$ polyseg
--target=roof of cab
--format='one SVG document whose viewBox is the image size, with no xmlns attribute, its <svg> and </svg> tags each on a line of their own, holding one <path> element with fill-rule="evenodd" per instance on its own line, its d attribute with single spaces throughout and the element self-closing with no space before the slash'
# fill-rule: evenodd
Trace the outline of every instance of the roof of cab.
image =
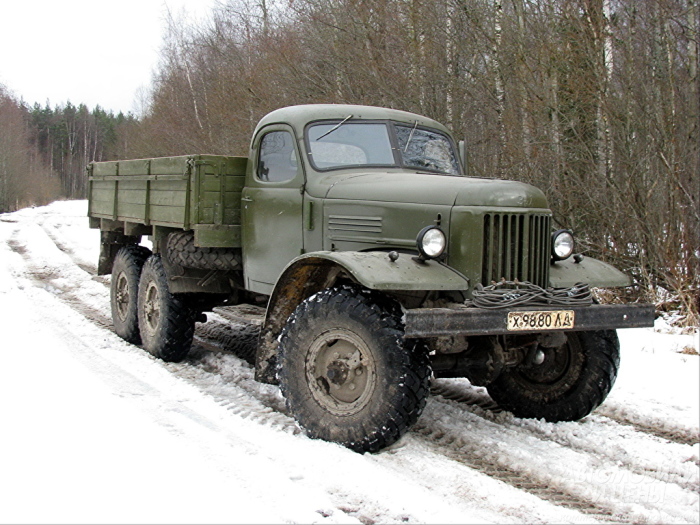
<svg viewBox="0 0 700 525">
<path fill-rule="evenodd" d="M 419 126 L 429 127 L 450 133 L 443 125 L 436 121 L 423 116 L 403 111 L 386 108 L 370 106 L 333 104 L 315 104 L 311 105 L 301 105 L 285 107 L 272 111 L 261 119 L 256 128 L 256 132 L 263 127 L 272 124 L 287 123 L 293 126 L 297 133 L 302 133 L 304 128 L 308 123 L 321 120 L 341 120 L 351 115 L 353 119 L 378 120 L 390 120 L 404 122 L 413 125 L 417 121 Z"/>
</svg>

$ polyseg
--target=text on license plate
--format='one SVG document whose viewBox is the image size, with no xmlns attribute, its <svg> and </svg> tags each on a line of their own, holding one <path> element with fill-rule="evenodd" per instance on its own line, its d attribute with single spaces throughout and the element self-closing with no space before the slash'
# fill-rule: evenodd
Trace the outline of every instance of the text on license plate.
<svg viewBox="0 0 700 525">
<path fill-rule="evenodd" d="M 575 312 L 567 310 L 559 310 L 555 311 L 539 311 L 517 312 L 509 312 L 507 319 L 507 330 L 512 331 L 536 330 L 569 329 L 574 327 Z"/>
</svg>

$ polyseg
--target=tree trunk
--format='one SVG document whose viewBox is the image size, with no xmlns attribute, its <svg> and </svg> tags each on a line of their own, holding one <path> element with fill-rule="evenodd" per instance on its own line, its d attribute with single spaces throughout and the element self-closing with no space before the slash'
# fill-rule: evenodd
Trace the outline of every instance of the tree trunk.
<svg viewBox="0 0 700 525">
<path fill-rule="evenodd" d="M 501 60 L 503 8 L 502 0 L 495 0 L 494 5 L 494 36 L 493 57 L 493 68 L 495 91 L 497 122 L 498 138 L 499 136 L 497 169 L 499 177 L 503 177 L 505 170 L 504 158 L 506 153 L 506 147 L 507 141 L 504 121 L 505 107 L 505 88 Z"/>
</svg>

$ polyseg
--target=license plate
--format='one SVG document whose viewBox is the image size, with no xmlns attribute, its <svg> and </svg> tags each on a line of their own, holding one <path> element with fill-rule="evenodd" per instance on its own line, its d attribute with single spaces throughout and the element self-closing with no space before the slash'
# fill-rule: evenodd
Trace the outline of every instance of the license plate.
<svg viewBox="0 0 700 525">
<path fill-rule="evenodd" d="M 555 311 L 539 311 L 517 312 L 509 312 L 507 319 L 507 330 L 512 331 L 546 330 L 569 329 L 574 327 L 575 312 L 566 310 L 559 310 Z"/>
</svg>

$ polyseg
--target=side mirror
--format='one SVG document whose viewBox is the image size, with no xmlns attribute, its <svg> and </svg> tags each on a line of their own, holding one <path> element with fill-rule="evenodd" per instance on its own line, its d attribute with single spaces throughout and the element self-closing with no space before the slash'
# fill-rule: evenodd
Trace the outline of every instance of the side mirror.
<svg viewBox="0 0 700 525">
<path fill-rule="evenodd" d="M 466 152 L 466 144 L 464 140 L 460 140 L 458 144 L 459 155 L 463 168 L 465 176 L 468 176 L 468 166 Z"/>
</svg>

